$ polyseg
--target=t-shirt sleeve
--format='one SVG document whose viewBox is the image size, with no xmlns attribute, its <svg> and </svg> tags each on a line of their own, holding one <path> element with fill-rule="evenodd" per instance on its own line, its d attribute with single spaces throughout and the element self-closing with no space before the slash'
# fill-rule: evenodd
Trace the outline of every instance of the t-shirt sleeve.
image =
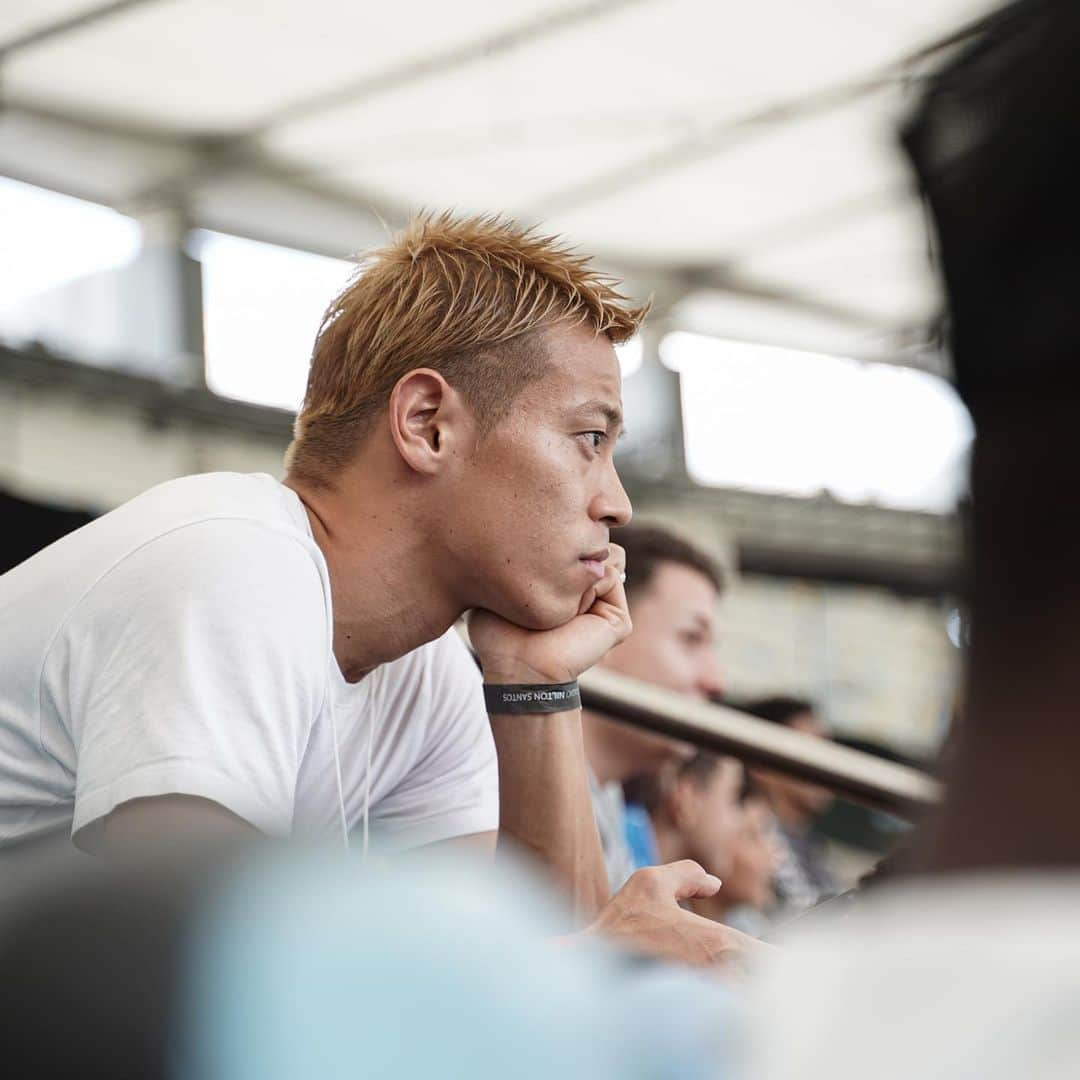
<svg viewBox="0 0 1080 1080">
<path fill-rule="evenodd" d="M 56 693 L 64 694 L 77 758 L 73 836 L 80 847 L 94 848 L 103 818 L 119 805 L 134 798 L 181 794 L 211 799 L 269 835 L 286 835 L 291 831 L 297 775 L 307 740 L 325 692 L 329 649 L 328 600 L 314 555 L 296 538 L 251 521 L 223 519 L 184 526 L 147 543 L 114 567 L 80 602 L 51 652 L 46 671 Z"/>
<path fill-rule="evenodd" d="M 425 730 L 424 746 L 414 767 L 393 792 L 379 801 L 372 811 L 373 834 L 385 848 L 400 850 L 462 836 L 498 830 L 498 773 L 495 746 L 483 699 L 481 676 L 466 647 L 453 629 L 424 650 L 424 671 L 419 682 L 421 689 L 414 702 L 411 723 L 423 722 Z"/>
</svg>

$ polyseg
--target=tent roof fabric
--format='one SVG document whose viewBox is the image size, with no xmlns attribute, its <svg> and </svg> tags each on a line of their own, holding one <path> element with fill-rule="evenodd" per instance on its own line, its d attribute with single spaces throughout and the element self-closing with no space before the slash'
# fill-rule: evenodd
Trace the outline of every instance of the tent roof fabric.
<svg viewBox="0 0 1080 1080">
<path fill-rule="evenodd" d="M 894 134 L 927 67 L 987 11 L 987 0 L 658 0 L 466 0 L 367 5 L 331 0 L 15 0 L 0 9 L 0 172 L 141 214 L 164 206 L 181 210 L 190 223 L 344 256 L 378 239 L 384 227 L 423 207 L 503 212 L 567 235 L 671 311 L 702 330 L 797 344 L 799 320 L 814 323 L 808 347 L 876 358 L 901 359 L 924 338 L 938 302 L 922 214 Z"/>
</svg>

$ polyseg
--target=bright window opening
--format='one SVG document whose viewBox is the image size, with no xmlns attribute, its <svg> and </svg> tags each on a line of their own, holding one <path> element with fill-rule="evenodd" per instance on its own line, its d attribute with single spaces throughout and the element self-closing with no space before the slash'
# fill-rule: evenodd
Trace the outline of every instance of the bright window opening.
<svg viewBox="0 0 1080 1080">
<path fill-rule="evenodd" d="M 627 379 L 639 370 L 643 361 L 643 344 L 639 335 L 614 348 L 619 361 L 622 378 Z"/>
<path fill-rule="evenodd" d="M 103 335 L 98 312 L 71 293 L 64 296 L 57 290 L 89 275 L 123 266 L 138 253 L 142 232 L 137 222 L 107 207 L 6 178 L 0 177 L 0 234 L 4 256 L 0 260 L 0 334 L 15 342 L 36 339 L 74 354 L 96 350 Z"/>
<path fill-rule="evenodd" d="M 676 332 L 662 340 L 662 361 L 681 374 L 686 457 L 689 474 L 699 483 L 802 496 L 827 493 L 844 502 L 944 513 L 953 509 L 964 488 L 966 455 L 973 435 L 971 419 L 951 386 L 939 377 L 913 369 Z"/>
<path fill-rule="evenodd" d="M 302 401 L 312 348 L 325 308 L 346 283 L 354 268 L 352 263 L 292 249 L 201 230 L 192 236 L 192 251 L 202 261 L 206 374 L 209 388 L 223 396 L 295 410 Z"/>
</svg>

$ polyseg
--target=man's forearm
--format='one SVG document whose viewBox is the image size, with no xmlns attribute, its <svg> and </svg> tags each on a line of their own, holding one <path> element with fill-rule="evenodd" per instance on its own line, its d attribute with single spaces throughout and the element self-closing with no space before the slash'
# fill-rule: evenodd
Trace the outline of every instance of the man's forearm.
<svg viewBox="0 0 1080 1080">
<path fill-rule="evenodd" d="M 580 709 L 567 712 L 539 715 L 491 716 L 491 722 L 498 754 L 500 798 L 500 847 L 507 839 L 546 865 L 559 888 L 571 898 L 576 918 L 582 924 L 591 921 L 610 896 L 600 842 L 589 793 L 582 735 Z"/>
</svg>

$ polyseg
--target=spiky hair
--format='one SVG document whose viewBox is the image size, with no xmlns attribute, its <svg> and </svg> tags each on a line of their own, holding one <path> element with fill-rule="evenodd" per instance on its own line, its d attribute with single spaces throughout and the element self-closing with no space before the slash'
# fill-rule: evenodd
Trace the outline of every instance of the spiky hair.
<svg viewBox="0 0 1080 1080">
<path fill-rule="evenodd" d="M 305 398 L 287 460 L 291 471 L 313 482 L 350 459 L 399 379 L 410 370 L 425 366 L 439 371 L 466 399 L 482 432 L 496 424 L 525 385 L 542 375 L 546 359 L 538 331 L 556 325 L 585 326 L 619 344 L 635 334 L 648 308 L 632 306 L 618 291 L 614 280 L 590 267 L 588 258 L 571 250 L 561 241 L 497 216 L 460 218 L 444 212 L 417 217 L 387 245 L 364 256 L 350 282 L 327 308 L 315 343 Z"/>
</svg>

